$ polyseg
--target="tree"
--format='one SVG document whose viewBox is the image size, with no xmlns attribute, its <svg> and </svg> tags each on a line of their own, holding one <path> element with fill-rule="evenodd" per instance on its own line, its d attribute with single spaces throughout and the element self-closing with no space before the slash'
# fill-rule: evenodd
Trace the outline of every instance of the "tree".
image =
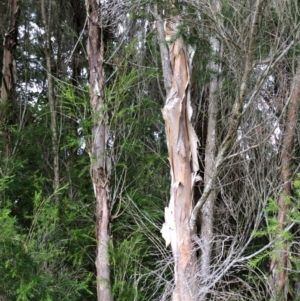
<svg viewBox="0 0 300 301">
<path fill-rule="evenodd" d="M 294 143 L 297 124 L 297 114 L 299 106 L 300 92 L 300 68 L 297 64 L 297 69 L 294 75 L 289 98 L 286 116 L 284 124 L 282 148 L 281 153 L 280 177 L 282 186 L 282 190 L 278 198 L 278 202 L 279 210 L 277 220 L 278 218 L 279 225 L 278 232 L 275 238 L 275 250 L 272 257 L 270 267 L 272 291 L 276 298 L 280 298 L 280 300 L 287 300 L 289 291 L 288 285 L 289 249 L 289 244 L 284 240 L 283 233 L 287 226 L 287 222 L 290 199 L 292 198 L 292 180 L 294 175 L 294 171 L 292 167 L 292 160 L 294 156 L 295 148 Z"/>
<path fill-rule="evenodd" d="M 1 118 L 2 128 L 4 125 L 4 121 L 5 119 L 7 124 L 12 123 L 11 118 L 14 105 L 15 100 L 14 100 L 16 85 L 17 70 L 16 67 L 15 54 L 16 48 L 18 41 L 18 20 L 20 11 L 19 9 L 18 0 L 12 0 L 8 2 L 9 19 L 9 23 L 7 32 L 5 34 L 4 42 L 3 57 L 1 89 L 1 97 L 0 101 L 1 107 Z M 5 156 L 8 158 L 11 154 L 11 150 L 9 146 L 9 139 L 10 133 L 6 128 L 4 131 L 5 151 Z"/>
<path fill-rule="evenodd" d="M 260 0 L 196 1 L 192 0 L 149 3 L 138 1 L 82 1 L 21 1 L 20 17 L 5 12 L 1 28 L 18 28 L 13 54 L 10 78 L 3 81 L 5 69 L 1 78 L 1 97 L 4 82 L 14 79 L 11 75 L 18 70 L 18 81 L 13 81 L 5 103 L 1 103 L 1 133 L 7 138 L 1 140 L 5 150 L 0 157 L 0 272 L 2 279 L 0 286 L 0 299 L 21 301 L 30 300 L 156 300 L 256 300 L 284 300 L 296 298 L 299 285 L 299 171 L 300 137 L 297 125 L 299 104 L 299 48 L 296 42 L 299 36 L 298 1 Z M 13 1 L 0 1 L 1 12 L 11 7 Z M 1 36 L 4 42 L 16 33 Z M 0 48 L 1 58 L 8 49 Z M 15 18 L 19 21 L 15 25 L 8 23 Z"/>
<path fill-rule="evenodd" d="M 52 142 L 53 162 L 53 170 L 54 174 L 53 183 L 53 187 L 54 191 L 58 189 L 60 176 L 59 169 L 59 146 L 57 128 L 57 106 L 54 93 L 53 78 L 51 72 L 52 61 L 51 56 L 52 56 L 51 45 L 51 31 L 50 26 L 52 10 L 52 2 L 50 1 L 47 2 L 47 9 L 46 6 L 45 0 L 41 0 L 41 7 L 42 17 L 45 33 L 45 52 L 46 64 L 47 78 L 48 90 L 47 88 L 49 107 L 50 107 L 51 125 Z"/>
<path fill-rule="evenodd" d="M 104 91 L 104 46 L 103 32 L 104 28 L 101 22 L 102 10 L 102 4 L 95 0 L 89 0 L 86 7 L 88 18 L 88 52 L 90 75 L 89 79 L 90 85 L 90 99 L 93 122 L 92 134 L 90 146 L 91 174 L 96 201 L 96 229 L 97 251 L 96 259 L 97 281 L 97 296 L 98 300 L 112 300 L 108 251 L 110 236 L 109 230 L 110 218 L 110 192 L 109 188 L 111 167 L 107 154 L 108 136 L 108 118 L 105 104 Z"/>
<path fill-rule="evenodd" d="M 220 64 L 218 60 L 221 55 L 221 46 L 219 40 L 212 32 L 209 41 L 212 51 L 212 58 L 208 67 L 210 72 L 213 74 L 209 86 L 207 122 L 207 134 L 205 146 L 205 160 L 204 181 L 204 185 L 207 185 L 212 179 L 212 173 L 214 169 L 215 161 L 215 157 L 217 149 L 217 126 L 218 104 L 219 81 L 218 77 L 220 73 Z M 217 192 L 214 188 L 201 209 L 201 232 L 200 236 L 202 240 L 201 245 L 201 270 L 200 274 L 202 279 L 209 278 L 211 266 L 211 257 L 213 249 L 214 215 L 214 210 Z M 220 5 L 219 1 L 215 1 L 212 4 L 212 9 L 217 15 L 220 11 Z"/>
<path fill-rule="evenodd" d="M 205 142 L 200 142 L 206 146 L 204 154 L 197 147 L 197 137 L 192 136 L 184 145 L 185 127 L 189 129 L 189 122 L 180 112 L 190 111 L 183 100 L 172 102 L 180 91 L 185 96 L 190 87 L 190 72 L 186 82 L 182 78 L 190 69 L 187 65 L 189 56 L 184 55 L 188 46 L 177 42 L 181 40 L 188 41 L 186 32 L 192 31 L 182 13 L 179 22 L 175 4 L 164 11 L 171 11 L 170 15 L 165 14 L 165 28 L 158 12 L 154 13 L 157 24 L 158 39 L 161 47 L 161 57 L 167 98 L 164 110 L 172 180 L 170 205 L 165 211 L 165 223 L 162 231 L 167 244 L 171 242 L 175 264 L 174 278 L 175 278 L 174 300 L 198 298 L 205 300 L 208 295 L 212 297 L 217 283 L 223 279 L 236 264 L 254 257 L 256 253 L 243 257 L 254 238 L 249 229 L 256 230 L 261 221 L 263 207 L 257 207 L 257 218 L 251 205 L 253 200 L 247 198 L 247 210 L 249 215 L 246 220 L 240 220 L 241 212 L 229 211 L 233 219 L 228 221 L 236 231 L 243 233 L 244 240 L 239 242 L 235 233 L 231 239 L 223 231 L 213 226 L 218 207 L 214 202 L 223 203 L 229 210 L 242 195 L 243 190 L 223 194 L 226 185 L 231 185 L 234 168 L 229 162 L 234 158 L 244 161 L 246 165 L 248 149 L 239 138 L 248 135 L 243 129 L 251 107 L 257 107 L 265 83 L 276 67 L 292 48 L 293 42 L 286 45 L 282 50 L 277 42 L 286 38 L 284 31 L 276 34 L 276 43 L 270 42 L 271 46 L 263 54 L 265 31 L 273 16 L 264 12 L 272 5 L 263 0 L 258 0 L 254 2 L 249 1 L 237 6 L 235 1 L 223 3 L 206 1 L 200 5 L 194 1 L 186 1 L 192 10 L 186 9 L 187 15 L 194 10 L 201 16 L 199 30 L 205 31 L 213 54 L 211 61 L 208 65 L 213 77 L 221 71 L 216 61 L 221 60 L 223 77 L 211 78 L 206 96 L 208 112 L 204 107 L 201 117 L 207 119 Z M 183 277 L 178 285 L 179 274 L 184 275 L 186 267 L 180 263 L 195 266 L 195 254 L 201 256 L 200 271 L 188 271 L 193 281 Z M 200 197 L 193 202 L 196 175 L 204 175 L 204 185 L 200 184 Z M 175 242 L 177 238 L 183 249 L 187 250 L 188 254 L 183 261 Z M 279 8 L 275 11 L 279 19 L 289 9 L 277 3 Z M 216 234 L 218 232 L 232 242 L 228 245 L 218 240 Z M 216 252 L 218 243 L 224 246 L 226 251 L 221 255 Z M 178 291 L 181 286 L 187 285 L 189 292 L 181 295 Z M 179 165 L 181 174 L 185 172 L 184 182 L 174 171 Z M 197 233 L 196 224 L 201 210 L 201 230 Z M 200 253 L 195 253 L 192 242 L 198 247 Z M 205 163 L 197 162 L 200 157 L 205 157 Z M 228 112 L 218 110 L 222 104 Z M 185 31 L 178 31 L 180 27 L 186 26 Z M 249 173 L 245 178 L 254 181 Z M 257 146 L 249 146 L 251 149 L 260 146 L 259 141 Z M 169 51 L 165 44 L 165 40 L 169 45 Z M 237 89 L 231 89 L 229 85 L 233 85 Z M 244 188 L 246 193 L 246 184 L 241 184 Z M 189 223 L 190 227 L 186 227 L 185 221 Z M 216 126 L 223 123 L 223 128 Z M 263 252 L 265 247 L 256 252 Z M 193 179 L 186 183 L 188 177 Z M 179 126 L 183 121 L 183 129 Z M 181 153 L 185 159 L 180 158 Z M 227 200 L 230 194 L 231 200 Z M 217 220 L 217 225 L 221 222 Z M 218 263 L 218 268 L 214 265 Z"/>
<path fill-rule="evenodd" d="M 164 25 L 162 20 L 158 13 L 156 8 L 155 16 L 157 21 L 157 29 L 160 46 L 165 88 L 167 94 L 163 114 L 166 125 L 166 134 L 168 146 L 171 178 L 170 201 L 169 206 L 165 208 L 165 223 L 162 229 L 163 236 L 166 241 L 166 246 L 171 244 L 175 265 L 174 269 L 175 287 L 173 294 L 173 300 L 193 300 L 196 288 L 193 283 L 196 278 L 195 270 L 196 258 L 193 249 L 192 230 L 189 225 L 189 220 L 192 209 L 192 191 L 196 176 L 199 169 L 198 165 L 197 148 L 198 140 L 191 123 L 192 110 L 190 102 L 190 83 L 191 65 L 193 53 L 193 49 L 189 49 L 185 46 L 184 41 L 179 32 L 180 20 L 179 16 L 171 16 L 164 30 Z M 170 41 L 169 50 L 165 42 L 166 38 Z"/>
</svg>

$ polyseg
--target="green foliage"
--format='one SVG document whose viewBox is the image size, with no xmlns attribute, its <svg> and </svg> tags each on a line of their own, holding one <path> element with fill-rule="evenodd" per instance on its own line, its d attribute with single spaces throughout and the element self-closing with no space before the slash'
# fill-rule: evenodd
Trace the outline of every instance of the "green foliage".
<svg viewBox="0 0 300 301">
<path fill-rule="evenodd" d="M 300 262 L 298 254 L 298 246 L 294 243 L 297 239 L 297 231 L 295 231 L 295 227 L 299 227 L 300 223 L 299 203 L 300 195 L 300 174 L 297 174 L 295 181 L 293 182 L 294 190 L 294 196 L 285 197 L 285 200 L 288 207 L 286 214 L 286 221 L 283 230 L 278 217 L 279 211 L 280 209 L 277 201 L 273 198 L 269 198 L 265 209 L 266 221 L 266 226 L 262 229 L 253 233 L 253 236 L 258 239 L 271 238 L 273 242 L 272 248 L 263 251 L 249 261 L 249 267 L 256 269 L 262 269 L 269 262 L 271 257 L 272 259 L 279 260 L 279 250 L 289 250 L 289 254 L 288 258 L 290 265 L 288 272 L 290 281 L 295 281 L 296 284 L 299 280 L 298 270 L 300 266 Z"/>
<path fill-rule="evenodd" d="M 21 230 L 18 226 L 16 217 L 11 216 L 11 211 L 7 206 L 0 211 L 0 273 L 3 275 L 0 287 L 0 295 L 9 296 L 9 300 L 15 300 L 24 301 L 36 299 L 41 300 L 82 300 L 82 294 L 91 294 L 89 287 L 92 280 L 92 274 L 84 270 L 82 262 L 73 262 L 72 266 L 68 265 L 69 241 L 72 237 L 67 238 L 64 233 L 62 226 L 67 227 L 69 221 L 63 224 L 60 223 L 58 211 L 59 205 L 54 205 L 50 198 L 43 198 L 41 191 L 36 193 L 33 201 L 34 205 L 33 215 L 30 219 L 32 220 L 30 229 L 27 234 L 22 234 Z M 89 243 L 94 242 L 88 237 Z M 71 219 L 74 221 L 74 215 Z"/>
<path fill-rule="evenodd" d="M 60 92 L 59 97 L 61 101 L 61 107 L 65 115 L 72 120 L 76 122 L 79 120 L 83 122 L 87 122 L 90 118 L 89 92 L 88 87 L 80 88 L 75 87 L 69 83 L 58 83 L 58 88 Z M 89 131 L 85 131 L 86 135 Z M 89 127 L 85 128 L 88 129 Z"/>
<path fill-rule="evenodd" d="M 94 253 L 95 248 L 93 211 L 92 200 L 92 189 L 89 179 L 89 160 L 87 154 L 77 155 L 78 146 L 74 147 L 69 145 L 61 150 L 60 154 L 61 172 L 61 188 L 55 192 L 59 201 L 55 204 L 52 192 L 52 172 L 49 164 L 52 160 L 51 147 L 51 134 L 49 125 L 49 106 L 42 100 L 28 107 L 26 117 L 27 123 L 21 132 L 12 132 L 11 143 L 18 146 L 13 159 L 5 158 L 1 160 L 0 198 L 1 218 L 0 274 L 3 275 L 0 287 L 0 296 L 6 296 L 8 300 L 94 300 L 95 293 L 93 258 L 89 255 Z M 72 135 L 78 140 L 76 129 L 71 119 L 63 118 L 60 124 L 63 128 L 60 132 L 61 142 L 65 145 Z"/>
<path fill-rule="evenodd" d="M 277 217 L 279 210 L 278 202 L 274 199 L 269 197 L 268 202 L 265 211 L 267 218 L 267 223 L 266 227 L 260 230 L 253 232 L 253 237 L 262 238 L 262 237 L 273 236 L 277 236 L 279 235 L 283 240 L 287 240 L 292 239 L 292 237 L 291 233 L 287 230 L 280 230 L 280 223 Z M 261 262 L 259 261 L 257 256 L 252 262 Z M 278 241 L 273 244 L 278 246 L 279 242 L 280 241 Z M 261 254 L 260 253 L 259 257 L 263 255 Z"/>
<path fill-rule="evenodd" d="M 99 116 L 91 116 L 86 53 L 87 23 L 84 0 L 51 1 L 52 13 L 50 20 L 52 74 L 57 107 L 57 129 L 59 144 L 60 187 L 53 193 L 53 155 L 45 64 L 44 33 L 38 1 L 28 0 L 20 3 L 21 13 L 17 59 L 18 83 L 12 104 L 0 105 L 3 116 L 0 133 L 6 139 L 1 139 L 0 188 L 0 299 L 14 300 L 58 300 L 83 301 L 96 300 L 95 266 L 94 262 L 96 249 L 93 188 L 91 184 L 88 152 L 93 123 Z M 103 110 L 107 113 L 110 131 L 107 155 L 111 157 L 113 165 L 110 182 L 112 219 L 110 253 L 112 290 L 115 300 L 135 300 L 144 301 L 160 299 L 160 287 L 172 278 L 169 267 L 173 261 L 164 261 L 169 251 L 164 248 L 160 230 L 163 219 L 163 208 L 169 197 L 169 172 L 164 124 L 161 112 L 165 94 L 163 87 L 160 52 L 153 17 L 147 1 L 128 0 L 117 9 L 111 6 L 104 14 L 112 18 L 103 26 L 105 86 Z M 192 45 L 196 50 L 193 62 L 190 87 L 197 133 L 200 139 L 199 160 L 205 162 L 204 152 L 207 135 L 207 119 L 209 84 L 215 76 L 219 79 L 217 128 L 218 144 L 226 134 L 234 100 L 239 89 L 249 37 L 253 7 L 252 1 L 220 1 L 220 12 L 207 1 L 200 5 L 179 1 L 160 1 L 154 1 L 164 21 L 173 21 L 173 17 L 180 17 L 179 36 L 183 37 L 185 45 Z M 296 282 L 300 267 L 296 242 L 299 222 L 300 176 L 294 182 L 294 197 L 284 196 L 288 207 L 285 229 L 278 222 L 279 207 L 275 198 L 269 198 L 265 210 L 265 220 L 251 238 L 248 247 L 240 250 L 246 255 L 258 254 L 249 261 L 249 270 L 267 273 L 269 257 L 275 257 L 277 249 L 288 248 L 291 266 L 290 279 Z M 246 167 L 243 171 L 236 172 L 240 163 L 228 161 L 228 174 L 220 176 L 220 189 L 216 202 L 216 214 L 220 202 L 226 199 L 226 216 L 230 216 L 226 232 L 219 225 L 216 217 L 215 233 L 230 235 L 224 242 L 220 261 L 229 253 L 227 247 L 235 228 L 243 235 L 248 236 L 245 206 L 254 207 L 253 212 L 258 212 L 255 202 L 243 205 L 236 214 L 233 201 L 242 194 L 238 188 L 229 192 L 231 185 L 223 185 L 224 179 L 231 176 L 251 194 L 251 189 L 260 178 L 248 180 L 245 175 L 250 177 L 252 169 L 247 169 L 255 161 L 252 153 L 265 145 L 270 137 L 264 143 L 239 155 Z M 287 25 L 298 20 L 296 3 L 266 3 L 264 14 L 258 20 L 259 29 L 255 41 L 254 60 L 278 58 L 276 47 L 284 49 L 288 40 L 293 40 L 293 26 Z M 272 76 L 284 75 L 289 90 L 292 73 L 283 57 L 277 71 L 270 70 Z M 223 292 L 235 286 L 236 280 L 245 273 L 239 269 L 222 288 Z M 268 128 L 262 113 L 276 118 L 271 107 L 260 109 L 261 120 L 255 119 L 255 130 L 260 121 Z M 246 94 L 250 94 L 260 71 L 253 62 L 253 70 Z M 215 37 L 221 42 L 221 55 L 213 54 L 210 44 L 210 37 Z M 217 62 L 222 70 L 220 74 L 210 69 L 211 62 Z M 263 154 L 278 156 L 279 147 L 272 145 L 272 149 Z M 246 125 L 249 115 L 257 106 L 252 106 L 243 117 Z M 269 97 L 270 105 L 279 106 L 280 101 L 273 101 L 273 91 Z M 242 149 L 255 143 L 255 139 L 244 143 Z M 272 248 L 265 250 L 264 246 L 273 239 Z M 298 55 L 299 45 L 289 53 Z M 249 274 L 250 283 L 258 279 Z M 3 37 L 7 23 L 7 19 L 3 24 Z M 267 172 L 267 187 L 271 175 Z M 276 31 L 282 34 L 281 38 L 276 37 Z M 279 11 L 288 8 L 282 16 Z M 244 142 L 238 138 L 237 145 Z M 239 298 L 231 295 L 230 300 Z M 162 261 L 165 268 L 160 269 Z M 260 249 L 261 253 L 253 253 Z"/>
<path fill-rule="evenodd" d="M 111 245 L 110 252 L 111 264 L 114 281 L 112 291 L 113 295 L 116 300 L 124 301 L 129 300 L 134 300 L 137 298 L 138 294 L 136 283 L 140 274 L 140 268 L 139 263 L 143 255 L 140 254 L 145 254 L 144 246 L 146 245 L 146 241 L 143 241 L 144 238 L 140 233 L 129 238 Z M 129 278 L 128 275 L 132 275 Z"/>
<path fill-rule="evenodd" d="M 133 68 L 128 62 L 136 52 L 136 40 L 115 55 L 122 58 L 118 63 L 118 72 L 110 78 L 105 93 L 108 113 L 110 117 L 110 130 L 113 138 L 110 154 L 114 164 L 111 177 L 112 205 L 112 239 L 110 249 L 110 254 L 112 282 L 112 292 L 115 300 L 139 300 L 143 301 L 152 300 L 157 287 L 154 287 L 155 275 L 150 273 L 158 268 L 159 254 L 157 247 L 163 244 L 159 231 L 154 225 L 161 223 L 163 214 L 163 205 L 168 196 L 168 177 L 164 176 L 169 174 L 167 162 L 167 149 L 165 144 L 164 127 L 161 112 L 156 100 L 152 96 L 152 92 L 145 83 L 157 78 L 156 68 L 147 68 L 143 69 Z M 153 241 L 157 242 L 153 246 Z"/>
<path fill-rule="evenodd" d="M 264 260 L 269 259 L 269 253 L 270 252 L 266 251 L 261 253 L 260 254 L 249 261 L 249 263 L 248 263 L 251 268 L 255 268 L 261 265 L 264 261 Z"/>
</svg>

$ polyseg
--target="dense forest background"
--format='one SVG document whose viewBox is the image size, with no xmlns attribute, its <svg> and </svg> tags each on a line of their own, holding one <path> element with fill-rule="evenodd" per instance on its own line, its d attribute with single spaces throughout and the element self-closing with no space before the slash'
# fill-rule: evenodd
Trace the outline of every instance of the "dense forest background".
<svg viewBox="0 0 300 301">
<path fill-rule="evenodd" d="M 300 196 L 300 142 L 299 119 L 300 87 L 299 43 L 300 33 L 300 2 L 293 0 L 190 0 L 160 1 L 124 0 L 0 0 L 0 88 L 0 301 L 96 300 L 100 301 L 161 300 L 183 301 L 198 300 L 300 300 L 299 208 Z"/>
</svg>

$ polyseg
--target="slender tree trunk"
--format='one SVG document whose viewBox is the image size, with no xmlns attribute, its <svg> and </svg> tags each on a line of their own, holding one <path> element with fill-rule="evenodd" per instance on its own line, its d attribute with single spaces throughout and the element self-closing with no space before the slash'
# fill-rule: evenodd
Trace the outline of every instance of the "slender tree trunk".
<svg viewBox="0 0 300 301">
<path fill-rule="evenodd" d="M 10 150 L 9 139 L 10 133 L 5 127 L 7 122 L 9 122 L 11 112 L 9 112 L 9 108 L 11 105 L 10 101 L 15 91 L 16 78 L 17 72 L 15 59 L 14 54 L 17 43 L 18 33 L 18 21 L 19 11 L 18 0 L 11 0 L 9 4 L 10 15 L 9 26 L 4 38 L 3 59 L 2 79 L 1 86 L 0 111 L 0 130 L 4 132 L 2 135 L 4 143 L 4 157 L 7 158 L 9 157 L 11 152 Z M 5 296 L 0 295 L 0 300 L 5 301 L 7 300 Z M 0 158 L 2 155 L 2 148 L 0 151 Z"/>
<path fill-rule="evenodd" d="M 258 30 L 259 19 L 263 13 L 263 5 L 266 0 L 256 0 L 254 7 L 253 17 L 252 18 L 249 31 L 249 39 L 246 50 L 244 70 L 236 98 L 232 106 L 231 115 L 226 135 L 219 147 L 214 163 L 213 169 L 210 173 L 210 179 L 205 184 L 203 192 L 200 198 L 195 205 L 191 214 L 190 223 L 191 228 L 194 230 L 199 210 L 203 207 L 207 200 L 213 190 L 221 169 L 233 145 L 236 140 L 238 128 L 241 122 L 243 114 L 243 107 L 248 88 L 253 66 L 253 59 L 255 48 L 256 37 Z"/>
<path fill-rule="evenodd" d="M 167 95 L 165 105 L 163 109 L 168 147 L 170 165 L 171 179 L 170 200 L 169 205 L 165 210 L 165 222 L 162 229 L 162 233 L 167 245 L 171 244 L 175 263 L 175 269 L 174 273 L 175 281 L 175 288 L 173 294 L 173 301 L 186 301 L 193 300 L 196 291 L 195 282 L 196 276 L 195 271 L 196 257 L 193 251 L 192 234 L 189 224 L 189 220 L 193 202 L 192 193 L 194 178 L 198 170 L 197 147 L 198 140 L 190 121 L 191 120 L 192 110 L 190 103 L 190 80 L 191 64 L 188 51 L 181 37 L 177 38 L 174 43 L 170 44 L 168 49 L 165 43 L 165 32 L 162 21 L 156 11 L 158 36 L 160 41 L 161 52 L 165 83 Z M 173 19 L 166 24 L 166 30 L 167 38 L 171 41 L 178 33 L 179 20 Z"/>
<path fill-rule="evenodd" d="M 15 88 L 17 73 L 16 64 L 14 54 L 16 48 L 18 35 L 18 18 L 20 10 L 19 11 L 18 0 L 9 0 L 9 6 L 10 14 L 8 31 L 6 33 L 4 39 L 3 58 L 2 81 L 1 86 L 0 111 L 1 127 L 5 127 L 5 123 L 9 123 L 11 118 L 9 117 L 12 115 L 13 107 L 12 101 Z M 5 157 L 9 157 L 10 153 L 11 153 L 9 144 L 9 140 L 10 134 L 8 130 L 4 129 L 3 133 L 4 137 L 5 151 Z"/>
<path fill-rule="evenodd" d="M 272 277 L 271 281 L 272 285 L 272 291 L 279 300 L 287 300 L 288 288 L 288 276 L 287 272 L 288 266 L 288 257 L 289 249 L 288 242 L 281 236 L 286 226 L 286 222 L 289 199 L 291 197 L 292 189 L 292 184 L 291 184 L 293 172 L 292 167 L 292 163 L 294 148 L 294 142 L 297 124 L 297 115 L 300 99 L 300 67 L 298 67 L 293 82 L 292 90 L 288 107 L 284 132 L 283 135 L 283 143 L 281 155 L 281 170 L 280 175 L 283 188 L 278 200 L 279 210 L 278 216 L 279 226 L 279 231 L 278 235 L 275 239 L 277 245 L 280 245 L 275 252 L 270 264 Z"/>
<path fill-rule="evenodd" d="M 46 69 L 47 73 L 48 93 L 48 98 L 50 110 L 50 115 L 51 125 L 50 123 L 51 130 L 52 142 L 53 164 L 53 170 L 54 174 L 53 185 L 53 190 L 56 191 L 59 185 L 59 148 L 58 144 L 57 121 L 57 108 L 56 101 L 54 93 L 53 80 L 51 72 L 51 39 L 50 41 L 51 35 L 50 27 L 51 13 L 52 13 L 51 8 L 51 1 L 48 1 L 46 9 L 45 0 L 41 0 L 41 9 L 43 22 L 45 30 L 45 47 Z"/>
<path fill-rule="evenodd" d="M 112 301 L 108 250 L 109 243 L 110 199 L 109 187 L 110 169 L 109 159 L 106 152 L 108 136 L 107 114 L 104 103 L 104 74 L 103 61 L 104 49 L 101 24 L 99 22 L 101 11 L 101 4 L 96 0 L 87 0 L 88 27 L 88 53 L 90 72 L 90 101 L 92 110 L 93 124 L 92 136 L 90 145 L 91 173 L 96 201 L 96 225 L 97 229 L 96 233 L 97 245 L 96 263 L 97 281 L 97 301 Z"/>
<path fill-rule="evenodd" d="M 212 61 L 209 67 L 214 74 L 210 84 L 208 104 L 208 116 L 207 135 L 205 153 L 205 160 L 204 183 L 206 186 L 211 181 L 215 163 L 217 132 L 216 134 L 217 127 L 217 123 L 218 101 L 217 97 L 218 87 L 218 80 L 217 75 L 219 72 L 219 65 Z M 216 192 L 213 188 L 201 210 L 201 278 L 203 283 L 209 279 L 210 273 L 211 256 L 213 243 L 214 208 L 214 205 L 216 197 Z M 219 55 L 220 49 L 220 43 L 215 37 L 211 37 L 210 42 L 213 53 L 214 56 Z"/>
</svg>

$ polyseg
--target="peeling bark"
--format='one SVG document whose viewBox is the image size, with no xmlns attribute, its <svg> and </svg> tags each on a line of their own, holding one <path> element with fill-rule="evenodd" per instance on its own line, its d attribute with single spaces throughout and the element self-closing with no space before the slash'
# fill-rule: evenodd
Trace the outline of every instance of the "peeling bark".
<svg viewBox="0 0 300 301">
<path fill-rule="evenodd" d="M 110 213 L 110 195 L 109 191 L 110 169 L 109 159 L 106 152 L 108 137 L 108 130 L 107 113 L 105 109 L 104 88 L 104 72 L 103 63 L 104 49 L 102 33 L 102 28 L 98 21 L 101 13 L 101 4 L 95 0 L 87 0 L 88 27 L 88 54 L 90 70 L 90 101 L 92 110 L 93 124 L 92 137 L 90 143 L 91 175 L 96 201 L 96 232 L 97 248 L 96 261 L 97 283 L 97 301 L 112 301 L 109 264 L 108 249 L 110 237 L 109 231 Z"/>
<path fill-rule="evenodd" d="M 249 12 L 251 20 L 248 33 L 245 39 L 245 61 L 240 83 L 232 107 L 226 135 L 219 145 L 218 151 L 216 154 L 216 117 L 217 103 L 216 94 L 218 79 L 212 80 L 210 87 L 211 91 L 209 98 L 208 127 L 209 127 L 206 145 L 206 158 L 204 176 L 204 188 L 201 196 L 193 208 L 192 190 L 194 179 L 198 171 L 197 145 L 198 140 L 190 123 L 190 115 L 187 111 L 191 112 L 189 100 L 189 84 L 191 67 L 186 46 L 179 35 L 178 27 L 180 23 L 180 19 L 169 17 L 164 25 L 168 35 L 169 47 L 168 50 L 165 41 L 162 37 L 167 35 L 164 31 L 162 20 L 156 10 L 154 13 L 161 51 L 161 57 L 167 95 L 166 103 L 163 110 L 163 115 L 165 120 L 172 182 L 171 183 L 171 197 L 169 205 L 165 210 L 165 222 L 163 226 L 162 233 L 167 245 L 171 245 L 175 262 L 175 289 L 173 295 L 173 300 L 192 300 L 200 296 L 199 288 L 195 287 L 196 272 L 193 267 L 197 261 L 193 252 L 192 237 L 200 209 L 202 211 L 201 238 L 201 266 L 200 275 L 204 284 L 210 274 L 213 231 L 213 212 L 216 195 L 215 184 L 225 161 L 228 157 L 237 137 L 237 133 L 244 113 L 243 108 L 246 103 L 249 84 L 253 68 L 254 53 L 256 44 L 259 20 L 263 13 L 263 6 L 266 0 L 255 0 L 253 12 Z M 215 51 L 219 51 L 220 46 L 215 38 L 210 39 Z M 203 284 L 201 297 L 205 300 L 205 292 L 207 288 Z M 251 93 L 250 100 L 258 92 L 258 88 Z M 212 64 L 211 68 L 218 72 L 218 67 Z M 170 52 L 166 61 L 166 52 Z"/>
<path fill-rule="evenodd" d="M 163 109 L 169 156 L 171 179 L 170 199 L 169 206 L 165 208 L 165 222 L 161 231 L 167 246 L 171 244 L 175 263 L 175 288 L 173 292 L 173 300 L 176 301 L 182 300 L 186 301 L 193 300 L 196 289 L 194 285 L 196 277 L 195 270 L 196 258 L 193 251 L 192 232 L 189 226 L 189 220 L 192 209 L 192 189 L 195 176 L 198 170 L 197 148 L 198 140 L 194 130 L 191 124 L 192 109 L 190 103 L 190 76 L 191 62 L 189 58 L 188 52 L 181 37 L 177 38 L 174 43 L 170 44 L 168 49 L 162 37 L 165 36 L 163 26 L 161 20 L 157 25 L 160 41 L 162 61 L 166 60 L 166 54 L 168 54 L 167 61 L 164 62 L 165 67 L 163 69 L 167 96 L 165 105 Z M 178 33 L 179 20 L 175 20 L 167 24 L 170 36 L 175 37 Z"/>
</svg>

